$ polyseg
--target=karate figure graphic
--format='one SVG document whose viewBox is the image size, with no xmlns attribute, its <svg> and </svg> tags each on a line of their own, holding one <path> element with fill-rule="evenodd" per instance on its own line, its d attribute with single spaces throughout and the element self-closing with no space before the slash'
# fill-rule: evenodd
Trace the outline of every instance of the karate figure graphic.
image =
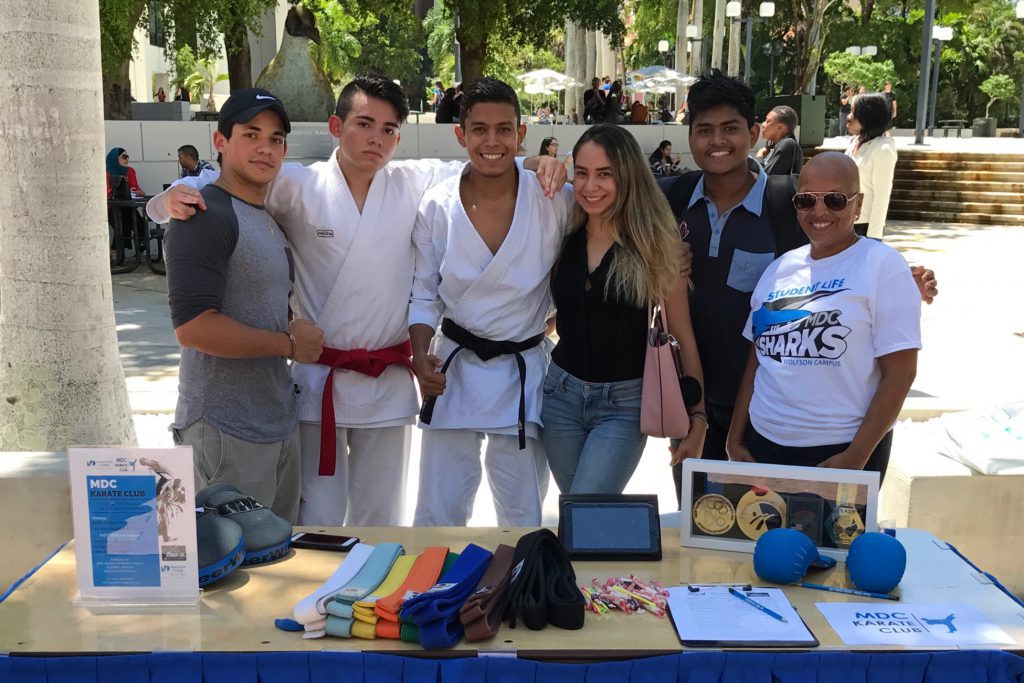
<svg viewBox="0 0 1024 683">
<path fill-rule="evenodd" d="M 185 499 L 185 491 L 180 478 L 174 478 L 172 482 L 172 473 L 165 467 L 157 461 L 139 457 L 139 463 L 148 468 L 159 478 L 157 483 L 156 490 L 158 525 L 158 532 L 165 544 L 177 539 L 170 537 L 168 532 L 169 520 L 182 512 Z M 168 481 L 173 483 L 167 487 Z"/>
<path fill-rule="evenodd" d="M 951 614 L 943 619 L 936 619 L 922 618 L 922 621 L 931 626 L 945 625 L 949 629 L 948 634 L 956 633 L 957 629 L 952 623 L 955 618 L 955 614 Z"/>
</svg>

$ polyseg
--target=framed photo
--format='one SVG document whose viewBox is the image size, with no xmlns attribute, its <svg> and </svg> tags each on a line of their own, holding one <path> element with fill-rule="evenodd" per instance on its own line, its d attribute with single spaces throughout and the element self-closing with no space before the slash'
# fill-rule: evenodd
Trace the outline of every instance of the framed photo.
<svg viewBox="0 0 1024 683">
<path fill-rule="evenodd" d="M 681 535 L 681 546 L 737 551 L 752 553 L 758 537 L 769 530 L 782 527 L 796 529 L 809 536 L 822 554 L 844 561 L 849 547 L 855 538 L 866 531 L 877 531 L 877 506 L 879 476 L 876 472 L 724 461 L 688 459 L 683 462 Z"/>
</svg>

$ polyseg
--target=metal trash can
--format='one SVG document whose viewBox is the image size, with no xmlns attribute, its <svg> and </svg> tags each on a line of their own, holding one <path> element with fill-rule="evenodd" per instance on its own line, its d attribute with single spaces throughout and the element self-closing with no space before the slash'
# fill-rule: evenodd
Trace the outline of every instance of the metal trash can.
<svg viewBox="0 0 1024 683">
<path fill-rule="evenodd" d="M 996 127 L 997 121 L 995 118 L 977 118 L 973 120 L 972 133 L 972 137 L 995 137 L 997 129 Z"/>
</svg>

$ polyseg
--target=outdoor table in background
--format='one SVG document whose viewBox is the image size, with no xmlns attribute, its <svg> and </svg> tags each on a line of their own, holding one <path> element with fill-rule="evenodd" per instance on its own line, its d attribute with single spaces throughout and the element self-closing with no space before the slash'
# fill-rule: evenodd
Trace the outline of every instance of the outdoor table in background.
<svg viewBox="0 0 1024 683">
<path fill-rule="evenodd" d="M 163 260 L 162 243 L 164 228 L 150 223 L 144 215 L 145 208 L 150 196 L 128 199 L 107 199 L 108 217 L 112 231 L 111 244 L 111 273 L 116 274 L 132 272 L 139 266 L 144 258 L 150 270 L 158 274 L 166 274 Z M 143 212 L 139 219 L 143 224 L 133 224 L 129 240 L 127 242 L 123 222 L 126 213 L 125 208 Z M 131 257 L 127 256 L 130 249 Z"/>
</svg>

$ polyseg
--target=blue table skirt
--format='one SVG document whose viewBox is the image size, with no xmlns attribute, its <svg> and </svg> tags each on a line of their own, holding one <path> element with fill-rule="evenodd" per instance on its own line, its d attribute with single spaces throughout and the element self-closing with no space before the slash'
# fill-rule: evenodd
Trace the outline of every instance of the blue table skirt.
<svg viewBox="0 0 1024 683">
<path fill-rule="evenodd" d="M 877 654 L 829 653 L 748 653 L 692 652 L 651 658 L 594 664 L 554 664 L 495 657 L 438 660 L 398 656 L 340 652 L 243 654 L 170 653 L 89 657 L 50 657 L 0 656 L 0 683 L 293 683 L 363 682 L 384 683 L 510 683 L 522 681 L 541 683 L 815 683 L 883 683 L 910 681 L 917 683 L 1024 683 L 1024 658 L 1000 651 L 954 651 L 933 653 Z"/>
</svg>

